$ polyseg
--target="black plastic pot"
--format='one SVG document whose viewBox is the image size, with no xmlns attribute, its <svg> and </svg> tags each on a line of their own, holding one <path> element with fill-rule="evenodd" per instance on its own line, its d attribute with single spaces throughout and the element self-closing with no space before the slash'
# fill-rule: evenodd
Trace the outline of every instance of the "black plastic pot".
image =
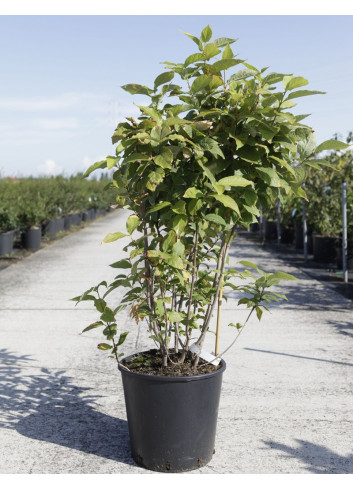
<svg viewBox="0 0 353 489">
<path fill-rule="evenodd" d="M 71 215 L 71 225 L 78 226 L 80 226 L 82 223 L 82 213 L 76 213 Z"/>
<path fill-rule="evenodd" d="M 39 249 L 41 244 L 41 228 L 36 228 L 34 229 L 29 229 L 24 232 L 22 236 L 22 243 L 23 245 L 26 249 L 34 251 Z"/>
<path fill-rule="evenodd" d="M 70 230 L 72 223 L 72 215 L 70 214 L 65 216 L 64 217 L 64 230 Z"/>
<path fill-rule="evenodd" d="M 337 237 L 313 235 L 313 245 L 314 261 L 324 263 L 334 263 L 336 259 L 336 253 Z"/>
<path fill-rule="evenodd" d="M 65 221 L 65 217 L 62 217 L 57 219 L 57 232 L 62 232 L 64 231 Z"/>
<path fill-rule="evenodd" d="M 13 243 L 14 239 L 15 231 L 6 231 L 8 232 L 0 233 L 0 256 L 4 255 L 8 255 L 12 253 L 13 249 Z"/>
<path fill-rule="evenodd" d="M 52 220 L 50 220 L 44 225 L 42 229 L 43 233 L 53 237 L 54 236 L 57 234 L 58 230 L 58 220 L 56 219 Z"/>
<path fill-rule="evenodd" d="M 275 221 L 266 221 L 265 226 L 265 239 L 269 240 L 273 240 L 277 239 L 277 222 Z"/>
<path fill-rule="evenodd" d="M 281 243 L 286 244 L 292 244 L 294 240 L 294 228 L 290 227 L 283 227 L 282 225 L 281 230 Z"/>
<path fill-rule="evenodd" d="M 219 401 L 222 381 L 222 375 L 226 367 L 226 363 L 222 360 L 221 367 L 216 371 L 208 374 L 185 377 L 172 377 L 141 374 L 129 371 L 119 365 L 122 376 L 131 446 L 132 456 L 139 465 L 151 470 L 161 472 L 181 472 L 196 469 L 207 464 L 211 460 L 214 450 Z M 130 359 L 133 355 L 124 360 Z"/>
</svg>

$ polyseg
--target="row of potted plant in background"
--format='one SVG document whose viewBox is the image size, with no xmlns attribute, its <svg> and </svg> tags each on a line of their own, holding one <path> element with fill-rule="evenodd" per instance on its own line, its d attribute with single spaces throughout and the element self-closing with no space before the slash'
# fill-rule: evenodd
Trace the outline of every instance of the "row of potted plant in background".
<svg viewBox="0 0 353 489">
<path fill-rule="evenodd" d="M 6 178 L 0 179 L 0 256 L 12 254 L 14 239 L 19 238 L 23 247 L 32 250 L 39 249 L 42 235 L 54 236 L 59 232 L 69 229 L 73 226 L 78 226 L 84 221 L 88 221 L 93 219 L 106 211 L 114 201 L 114 196 L 109 189 L 111 182 L 108 177 L 103 175 L 100 180 L 86 180 L 80 174 L 67 178 L 61 176 L 42 178 Z M 106 187 L 107 191 L 103 192 Z"/>
<path fill-rule="evenodd" d="M 347 208 L 348 268 L 353 269 L 353 155 L 351 151 L 334 151 L 325 157 L 329 166 L 322 166 L 319 171 L 316 167 L 308 167 L 303 175 L 303 182 L 308 200 L 305 204 L 306 219 L 308 239 L 308 252 L 313 255 L 314 261 L 326 263 L 336 263 L 338 267 L 342 266 L 341 242 L 342 238 L 342 182 L 346 181 L 347 195 Z M 303 249 L 303 200 L 297 196 L 287 195 L 282 200 L 280 204 L 280 223 L 281 243 L 293 245 L 298 249 Z M 277 239 L 277 206 L 273 206 L 271 210 L 265 214 L 263 231 L 265 239 Z M 346 143 L 353 143 L 353 134 L 349 133 Z"/>
</svg>

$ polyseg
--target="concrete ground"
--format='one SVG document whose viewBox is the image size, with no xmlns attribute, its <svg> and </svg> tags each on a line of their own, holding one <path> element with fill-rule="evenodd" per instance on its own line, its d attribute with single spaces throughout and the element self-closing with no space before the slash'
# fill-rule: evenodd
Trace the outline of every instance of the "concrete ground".
<svg viewBox="0 0 353 489">
<path fill-rule="evenodd" d="M 107 266 L 122 257 L 124 241 L 100 245 L 106 233 L 124 229 L 126 211 L 117 211 L 58 241 L 0 272 L 0 474 L 138 474 L 151 473 L 135 465 L 129 453 L 129 440 L 121 380 L 115 362 L 95 347 L 101 339 L 99 329 L 79 335 L 85 326 L 98 318 L 89 303 L 75 304 L 67 300 L 103 280 L 113 278 L 117 271 Z M 281 270 L 294 274 L 299 280 L 284 282 L 276 289 L 288 295 L 288 302 L 276 303 L 259 324 L 256 318 L 251 320 L 235 345 L 226 355 L 227 368 L 224 374 L 218 424 L 215 455 L 209 465 L 193 472 L 201 474 L 301 474 L 353 473 L 352 423 L 353 357 L 353 325 L 352 302 L 295 266 L 287 263 L 279 255 L 260 248 L 252 241 L 241 236 L 231 250 L 231 264 L 241 259 L 251 260 L 267 271 Z M 224 306 L 221 351 L 231 342 L 236 332 L 226 324 L 244 319 L 246 310 L 234 311 L 237 298 L 233 295 Z M 123 351 L 127 354 L 151 347 L 146 333 L 121 313 L 122 328 L 132 325 Z"/>
</svg>

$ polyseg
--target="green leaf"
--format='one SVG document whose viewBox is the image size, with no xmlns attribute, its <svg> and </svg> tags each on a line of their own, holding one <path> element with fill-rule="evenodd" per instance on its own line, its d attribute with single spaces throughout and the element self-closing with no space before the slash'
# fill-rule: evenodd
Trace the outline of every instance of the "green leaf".
<svg viewBox="0 0 353 489">
<path fill-rule="evenodd" d="M 223 47 L 233 43 L 237 41 L 239 39 L 235 39 L 224 37 L 220 37 L 222 38 L 218 38 L 213 42 L 219 47 Z"/>
<path fill-rule="evenodd" d="M 246 161 L 253 163 L 261 162 L 262 157 L 264 153 L 263 149 L 259 147 L 249 146 L 247 145 L 237 149 L 237 153 L 240 158 Z"/>
<path fill-rule="evenodd" d="M 206 42 L 207 42 L 211 39 L 212 35 L 212 31 L 209 25 L 208 25 L 202 30 L 201 34 L 200 39 L 201 37 L 201 41 Z"/>
<path fill-rule="evenodd" d="M 312 155 L 313 153 L 317 152 L 316 144 L 316 140 L 314 132 L 311 132 L 309 135 L 298 142 L 297 149 L 301 159 L 305 159 Z"/>
<path fill-rule="evenodd" d="M 305 78 L 301 77 L 296 77 L 290 76 L 288 77 L 284 77 L 283 80 L 283 85 L 286 91 L 292 90 L 308 84 L 309 82 Z"/>
<path fill-rule="evenodd" d="M 234 54 L 233 53 L 232 49 L 230 48 L 229 44 L 227 44 L 222 54 L 222 59 L 233 59 Z"/>
<path fill-rule="evenodd" d="M 201 198 L 203 197 L 203 193 L 201 191 L 194 187 L 189 187 L 185 192 L 183 196 L 185 198 Z"/>
<path fill-rule="evenodd" d="M 256 307 L 256 312 L 258 320 L 260 321 L 263 313 L 262 309 L 260 307 Z"/>
<path fill-rule="evenodd" d="M 324 150 L 341 150 L 345 149 L 349 147 L 349 145 L 343 142 L 336 140 L 327 140 L 322 143 L 315 149 L 315 153 L 317 153 Z"/>
<path fill-rule="evenodd" d="M 161 167 L 165 169 L 166 168 L 171 169 L 172 167 L 173 158 L 173 154 L 171 150 L 167 147 L 163 147 L 161 150 L 160 154 L 156 156 L 153 158 L 156 164 Z"/>
<path fill-rule="evenodd" d="M 195 62 L 203 60 L 203 54 L 201 53 L 195 53 L 187 57 L 184 63 L 185 68 L 191 64 L 195 63 Z"/>
<path fill-rule="evenodd" d="M 296 174 L 294 170 L 290 165 L 290 164 L 286 162 L 286 161 L 282 159 L 271 155 L 272 156 L 268 157 L 277 162 L 291 173 L 295 176 L 296 176 Z"/>
<path fill-rule="evenodd" d="M 164 202 L 160 202 L 158 203 L 150 209 L 147 213 L 148 214 L 159 211 L 160 210 L 166 207 L 171 205 L 171 203 L 166 201 Z"/>
<path fill-rule="evenodd" d="M 150 160 L 150 157 L 145 154 L 141 153 L 134 153 L 123 159 L 124 163 L 131 163 L 137 161 L 146 161 Z"/>
<path fill-rule="evenodd" d="M 105 343 L 101 343 L 97 345 L 97 348 L 101 350 L 108 350 L 112 349 L 112 345 L 110 345 Z"/>
<path fill-rule="evenodd" d="M 217 61 L 211 65 L 211 69 L 212 73 L 217 73 L 221 71 L 229 69 L 229 68 L 238 64 L 242 62 L 242 60 L 230 59 L 224 59 Z"/>
<path fill-rule="evenodd" d="M 100 319 L 104 322 L 111 322 L 115 321 L 114 315 L 112 310 L 110 308 L 106 307 L 104 310 L 104 311 L 100 317 Z"/>
<path fill-rule="evenodd" d="M 102 299 L 97 299 L 94 301 L 94 305 L 98 312 L 103 313 L 106 306 L 106 302 Z"/>
<path fill-rule="evenodd" d="M 217 46 L 215 43 L 210 43 L 205 45 L 203 52 L 206 59 L 207 60 L 208 60 L 213 57 L 220 53 L 221 51 Z"/>
<path fill-rule="evenodd" d="M 173 245 L 173 254 L 175 254 L 181 257 L 183 257 L 185 252 L 185 247 L 183 243 L 179 240 Z"/>
<path fill-rule="evenodd" d="M 326 92 L 318 91 L 303 90 L 299 90 L 295 92 L 290 93 L 286 100 L 288 100 L 299 97 L 308 96 L 318 94 L 326 94 Z"/>
<path fill-rule="evenodd" d="M 194 80 L 191 86 L 191 91 L 192 93 L 196 93 L 200 91 L 209 86 L 213 78 L 209 75 L 200 75 Z"/>
<path fill-rule="evenodd" d="M 230 77 L 228 81 L 228 83 L 230 83 L 234 81 L 239 81 L 255 75 L 258 73 L 257 71 L 253 70 L 245 69 L 247 70 L 241 70 L 237 72 Z"/>
<path fill-rule="evenodd" d="M 185 318 L 185 313 L 184 313 L 171 310 L 167 312 L 168 319 L 169 321 L 174 322 L 179 322 Z"/>
<path fill-rule="evenodd" d="M 216 214 L 210 213 L 212 214 L 209 214 L 205 215 L 205 219 L 211 222 L 213 222 L 220 225 L 225 226 L 227 225 L 226 221 L 220 216 Z"/>
<path fill-rule="evenodd" d="M 279 177 L 276 171 L 272 168 L 257 167 L 256 170 L 257 172 L 265 182 L 269 185 L 273 187 L 281 187 L 281 183 L 279 179 Z"/>
<path fill-rule="evenodd" d="M 119 339 L 117 343 L 117 346 L 119 346 L 124 343 L 124 342 L 126 338 L 129 333 L 130 332 L 124 332 L 120 334 Z"/>
<path fill-rule="evenodd" d="M 98 327 L 103 326 L 103 322 L 102 321 L 98 321 L 96 322 L 95 322 L 91 324 L 84 329 L 81 334 L 90 330 L 94 329 Z"/>
<path fill-rule="evenodd" d="M 233 210 L 240 216 L 240 213 L 239 208 L 236 202 L 230 196 L 226 195 L 216 195 L 214 194 L 211 196 L 223 204 L 225 207 L 230 208 Z"/>
<path fill-rule="evenodd" d="M 202 44 L 200 40 L 196 37 L 186 32 L 182 31 L 183 33 L 195 42 L 198 46 L 201 51 L 202 49 Z"/>
<path fill-rule="evenodd" d="M 131 268 L 131 266 L 132 266 L 130 261 L 126 259 L 122 259 L 110 265 L 110 267 L 115 268 L 120 268 L 124 269 Z"/>
<path fill-rule="evenodd" d="M 219 156 L 223 159 L 225 158 L 223 153 L 220 148 L 218 144 L 214 139 L 206 137 L 205 137 L 199 141 L 198 144 L 204 151 L 207 151 L 211 153 L 215 157 Z"/>
<path fill-rule="evenodd" d="M 106 168 L 107 166 L 107 162 L 108 161 L 104 160 L 95 163 L 89 167 L 83 175 L 83 178 L 85 178 L 88 176 L 94 171 L 99 168 L 100 169 Z"/>
<path fill-rule="evenodd" d="M 244 204 L 244 208 L 251 214 L 257 216 L 261 215 L 260 214 L 260 212 L 258 208 L 254 206 L 249 206 Z"/>
<path fill-rule="evenodd" d="M 128 85 L 123 85 L 121 88 L 133 95 L 138 94 L 150 95 L 154 91 L 145 86 L 137 84 L 126 84 Z"/>
<path fill-rule="evenodd" d="M 182 214 L 178 214 L 173 220 L 172 226 L 178 236 L 181 234 L 185 227 L 187 223 L 187 216 Z"/>
<path fill-rule="evenodd" d="M 171 207 L 171 209 L 174 213 L 179 214 L 186 214 L 186 203 L 183 201 L 181 200 L 179 201 Z"/>
<path fill-rule="evenodd" d="M 254 183 L 238 175 L 232 175 L 234 176 L 225 177 L 218 181 L 217 183 L 224 186 L 239 187 L 254 186 Z"/>
<path fill-rule="evenodd" d="M 107 168 L 110 169 L 114 167 L 118 161 L 119 159 L 117 157 L 107 156 L 106 160 L 107 164 Z"/>
<path fill-rule="evenodd" d="M 256 270 L 259 272 L 260 271 L 257 265 L 249 261 L 243 260 L 242 260 L 238 262 L 240 263 L 240 264 L 246 267 L 255 269 Z"/>
<path fill-rule="evenodd" d="M 103 240 L 102 243 L 109 243 L 120 239 L 129 235 L 119 232 L 115 232 L 117 233 L 108 233 Z"/>
<path fill-rule="evenodd" d="M 126 228 L 129 234 L 130 236 L 136 228 L 137 228 L 141 221 L 140 220 L 138 216 L 133 214 L 134 215 L 129 216 L 129 217 L 126 222 Z"/>
<path fill-rule="evenodd" d="M 162 249 L 165 253 L 166 252 L 175 244 L 177 240 L 177 236 L 175 231 L 173 230 L 172 230 L 168 232 L 168 234 L 164 237 L 162 245 Z"/>
<path fill-rule="evenodd" d="M 157 87 L 170 81 L 174 78 L 174 72 L 172 71 L 167 71 L 169 72 L 165 72 L 157 76 L 154 82 L 154 88 L 156 89 Z"/>
<path fill-rule="evenodd" d="M 150 107 L 142 106 L 137 105 L 142 112 L 150 117 L 157 122 L 161 122 L 162 121 L 162 117 L 160 113 L 156 110 Z"/>
</svg>

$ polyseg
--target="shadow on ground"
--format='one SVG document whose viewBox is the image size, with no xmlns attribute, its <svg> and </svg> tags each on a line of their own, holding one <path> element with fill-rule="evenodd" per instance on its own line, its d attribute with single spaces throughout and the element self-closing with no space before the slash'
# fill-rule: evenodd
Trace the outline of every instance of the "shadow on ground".
<svg viewBox="0 0 353 489">
<path fill-rule="evenodd" d="M 23 436 L 55 444 L 131 465 L 136 465 L 131 457 L 127 421 L 110 416 L 95 409 L 94 405 L 97 401 L 99 396 L 88 395 L 89 388 L 75 385 L 64 371 L 50 371 L 44 368 L 39 368 L 37 375 L 26 375 L 26 366 L 33 366 L 34 360 L 25 355 L 20 356 L 0 348 L 0 428 L 15 429 Z"/>
<path fill-rule="evenodd" d="M 347 310 L 347 307 L 351 308 L 353 304 L 347 303 L 346 299 L 325 284 L 317 280 L 298 269 L 291 273 L 300 279 L 300 283 L 296 282 L 289 282 L 281 283 L 272 289 L 287 295 L 288 301 L 272 302 L 271 308 L 281 307 L 283 309 L 321 310 L 338 311 Z M 280 257 L 270 256 L 274 261 L 269 262 L 268 252 L 264 252 L 259 246 L 241 237 L 236 244 L 234 244 L 230 250 L 230 255 L 238 261 L 244 260 L 251 261 L 260 261 L 263 254 L 263 264 L 258 264 L 265 272 L 271 273 L 286 267 L 286 259 L 282 256 Z M 238 300 L 244 296 L 236 292 L 227 292 L 225 295 L 230 299 Z M 237 269 L 241 270 L 245 268 L 240 264 Z"/>
<path fill-rule="evenodd" d="M 353 453 L 347 456 L 342 456 L 323 446 L 303 440 L 295 440 L 298 446 L 294 448 L 283 444 L 271 441 L 264 441 L 265 445 L 270 449 L 274 449 L 283 453 L 289 458 L 294 458 L 302 461 L 305 465 L 305 470 L 315 474 L 349 474 L 353 473 Z"/>
</svg>

